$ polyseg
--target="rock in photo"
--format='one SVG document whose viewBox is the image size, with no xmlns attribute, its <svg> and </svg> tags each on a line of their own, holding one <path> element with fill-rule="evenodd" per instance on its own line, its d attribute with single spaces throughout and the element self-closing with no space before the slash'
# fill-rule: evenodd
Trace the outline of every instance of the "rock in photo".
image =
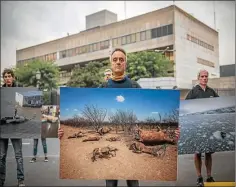
<svg viewBox="0 0 236 187">
<path fill-rule="evenodd" d="M 41 110 L 43 99 L 42 92 L 37 90 L 37 88 L 23 88 L 19 87 L 9 88 L 1 87 L 1 115 L 0 134 L 0 138 L 41 138 Z"/>
<path fill-rule="evenodd" d="M 64 131 L 64 135 L 61 140 L 60 151 L 60 179 L 103 179 L 149 180 L 168 181 L 176 181 L 177 177 L 177 140 L 175 135 L 175 131 L 178 127 L 180 94 L 178 90 L 162 90 L 140 89 L 112 89 L 70 88 L 60 88 L 60 108 L 61 112 L 60 119 L 60 126 Z"/>
</svg>

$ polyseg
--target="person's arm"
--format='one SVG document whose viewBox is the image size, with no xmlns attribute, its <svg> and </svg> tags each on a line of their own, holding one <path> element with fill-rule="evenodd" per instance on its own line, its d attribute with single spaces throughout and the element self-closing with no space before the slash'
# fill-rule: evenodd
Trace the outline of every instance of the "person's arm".
<svg viewBox="0 0 236 187">
<path fill-rule="evenodd" d="M 132 87 L 135 88 L 143 88 L 135 81 L 131 80 L 132 82 Z"/>
<path fill-rule="evenodd" d="M 219 97 L 219 96 L 213 88 L 213 91 L 214 97 Z"/>
<path fill-rule="evenodd" d="M 103 88 L 107 87 L 107 82 L 103 82 L 98 88 Z"/>
<path fill-rule="evenodd" d="M 190 90 L 185 99 L 185 100 L 194 99 L 193 89 L 191 90 Z"/>
</svg>

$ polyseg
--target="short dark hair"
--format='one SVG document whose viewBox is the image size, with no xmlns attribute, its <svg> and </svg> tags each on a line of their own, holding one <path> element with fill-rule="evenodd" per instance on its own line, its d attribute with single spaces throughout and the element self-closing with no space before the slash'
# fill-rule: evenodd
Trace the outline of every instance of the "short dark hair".
<svg viewBox="0 0 236 187">
<path fill-rule="evenodd" d="M 127 54 L 125 50 L 121 48 L 116 48 L 112 50 L 111 55 L 112 56 L 116 51 L 120 51 L 121 52 L 126 56 L 127 56 Z"/>
<path fill-rule="evenodd" d="M 5 75 L 6 74 L 11 74 L 12 77 L 15 77 L 14 73 L 12 69 L 4 69 L 3 73 L 2 74 L 3 79 Z"/>
</svg>

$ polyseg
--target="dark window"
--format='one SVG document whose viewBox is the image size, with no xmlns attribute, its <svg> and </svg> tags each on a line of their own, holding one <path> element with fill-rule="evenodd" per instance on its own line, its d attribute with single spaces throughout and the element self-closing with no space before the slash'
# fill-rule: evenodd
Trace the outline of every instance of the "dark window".
<svg viewBox="0 0 236 187">
<path fill-rule="evenodd" d="M 60 54 L 60 58 L 66 58 L 66 51 L 61 51 Z"/>
<path fill-rule="evenodd" d="M 118 39 L 116 38 L 112 40 L 112 46 L 115 47 L 118 45 Z"/>
<path fill-rule="evenodd" d="M 100 49 L 103 50 L 101 49 L 105 49 L 109 48 L 109 40 L 104 41 L 100 42 Z"/>
<path fill-rule="evenodd" d="M 162 36 L 167 36 L 168 34 L 168 28 L 167 30 L 168 27 L 167 26 L 163 26 L 162 29 L 163 32 Z"/>
<path fill-rule="evenodd" d="M 98 42 L 97 44 L 96 42 L 97 50 L 100 50 L 100 43 Z"/>
<path fill-rule="evenodd" d="M 67 55 L 65 56 L 70 57 L 72 56 L 72 50 L 70 49 L 67 50 Z"/>
<path fill-rule="evenodd" d="M 130 44 L 131 42 L 131 35 L 127 35 L 129 36 L 126 36 L 126 40 L 127 44 Z"/>
<path fill-rule="evenodd" d="M 77 56 L 80 52 L 80 48 L 78 47 L 76 48 L 75 49 L 76 54 Z"/>
<path fill-rule="evenodd" d="M 105 43 L 105 48 L 109 48 L 109 40 L 106 40 Z"/>
<path fill-rule="evenodd" d="M 151 38 L 157 38 L 157 28 L 153 28 L 155 29 L 151 29 Z"/>
<path fill-rule="evenodd" d="M 140 37 L 141 42 L 142 41 L 146 40 L 146 31 L 142 31 Z"/>
<path fill-rule="evenodd" d="M 93 44 L 89 44 L 91 45 L 88 45 L 88 52 L 93 52 Z"/>
<path fill-rule="evenodd" d="M 160 26 L 158 29 L 157 27 L 157 37 L 161 37 L 162 35 L 162 30 Z"/>
<path fill-rule="evenodd" d="M 136 41 L 136 34 L 132 34 L 131 37 L 131 43 L 137 42 Z"/>
<path fill-rule="evenodd" d="M 173 24 L 171 24 L 167 26 L 168 34 L 168 35 L 172 35 L 173 33 Z"/>
<path fill-rule="evenodd" d="M 126 36 L 123 36 L 122 39 L 122 45 L 125 45 L 126 43 Z"/>
</svg>

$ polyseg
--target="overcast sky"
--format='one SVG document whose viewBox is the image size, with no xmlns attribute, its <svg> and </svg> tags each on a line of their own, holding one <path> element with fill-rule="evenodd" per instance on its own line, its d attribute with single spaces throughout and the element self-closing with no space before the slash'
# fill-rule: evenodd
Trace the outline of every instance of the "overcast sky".
<svg viewBox="0 0 236 187">
<path fill-rule="evenodd" d="M 104 9 L 110 10 L 118 15 L 118 21 L 125 19 L 124 1 L 85 1 L 87 2 L 79 1 L 75 2 L 63 1 L 54 2 L 46 1 L 24 1 L 26 2 L 20 1 L 1 2 L 1 69 L 16 65 L 16 49 L 20 49 L 52 40 L 62 37 L 66 37 L 67 33 L 74 34 L 82 30 L 85 30 L 85 16 Z M 216 19 L 216 27 L 219 31 L 220 59 L 220 65 L 235 63 L 235 1 L 215 1 Z M 193 14 L 198 19 L 210 26 L 214 29 L 214 15 L 213 17 L 214 3 L 211 1 L 176 1 L 175 4 L 189 13 Z M 173 1 L 126 1 L 126 18 L 129 18 L 171 5 Z"/>
</svg>

